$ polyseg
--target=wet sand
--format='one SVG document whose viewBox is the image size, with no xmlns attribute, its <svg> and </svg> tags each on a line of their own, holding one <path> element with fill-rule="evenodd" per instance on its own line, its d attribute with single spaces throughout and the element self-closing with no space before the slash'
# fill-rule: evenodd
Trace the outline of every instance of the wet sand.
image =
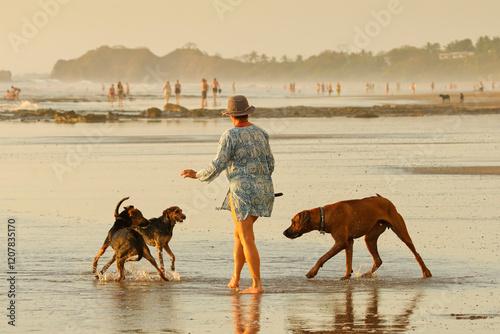
<svg viewBox="0 0 500 334">
<path fill-rule="evenodd" d="M 336 118 L 255 118 L 254 122 L 268 131 L 276 161 L 275 190 L 285 194 L 276 200 L 272 218 L 259 219 L 254 227 L 260 253 L 265 293 L 257 296 L 239 295 L 226 287 L 232 272 L 232 224 L 230 212 L 216 210 L 228 189 L 224 175 L 209 185 L 180 178 L 179 173 L 184 168 L 201 169 L 213 158 L 220 134 L 231 126 L 227 119 L 167 119 L 156 122 L 137 121 L 133 122 L 58 124 L 51 122 L 0 122 L 2 193 L 2 221 L 17 221 L 16 331 L 51 333 L 125 332 L 210 333 L 252 332 L 273 333 L 413 333 L 496 333 L 500 325 L 500 268 L 498 155 L 500 116 L 493 114 L 420 117 Z M 371 196 L 378 193 L 391 200 L 404 218 L 416 248 L 434 276 L 425 280 L 411 252 L 389 229 L 379 238 L 379 251 L 384 262 L 374 278 L 358 278 L 373 265 L 362 239 L 354 243 L 354 277 L 347 282 L 338 279 L 346 273 L 344 252 L 329 260 L 314 279 L 304 277 L 319 257 L 332 247 L 332 237 L 313 232 L 291 241 L 282 235 L 296 212 L 343 200 Z M 171 282 L 162 282 L 151 265 L 144 261 L 127 265 L 126 281 L 114 283 L 117 274 L 115 265 L 98 281 L 89 270 L 112 222 L 115 204 L 125 196 L 148 217 L 159 216 L 166 207 L 179 205 L 188 217 L 185 222 L 176 226 L 170 245 L 176 256 L 176 273 L 168 272 Z M 241 283 L 242 289 L 252 283 L 245 266 Z M 9 298 L 2 292 L 0 299 L 5 314 Z M 99 268 L 112 256 L 110 248 L 99 262 Z M 14 332 L 3 317 L 2 331 Z M 6 243 L 6 229 L 1 235 L 2 245 Z M 2 247 L 1 256 L 6 261 L 6 247 Z M 170 260 L 164 255 L 167 268 Z"/>
</svg>

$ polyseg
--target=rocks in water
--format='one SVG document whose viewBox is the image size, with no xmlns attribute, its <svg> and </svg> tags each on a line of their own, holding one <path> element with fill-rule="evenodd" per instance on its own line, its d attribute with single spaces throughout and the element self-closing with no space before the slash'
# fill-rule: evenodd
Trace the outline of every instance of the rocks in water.
<svg viewBox="0 0 500 334">
<path fill-rule="evenodd" d="M 187 108 L 183 107 L 180 105 L 168 103 L 169 104 L 165 104 L 163 111 L 174 112 L 187 112 L 189 111 Z"/>
<path fill-rule="evenodd" d="M 162 116 L 162 112 L 159 108 L 153 107 L 154 108 L 150 108 L 143 112 L 141 112 L 140 116 L 150 118 L 157 118 Z"/>
<path fill-rule="evenodd" d="M 85 115 L 79 115 L 73 111 L 69 111 L 65 112 L 61 112 L 63 113 L 56 112 L 54 116 L 55 122 L 58 123 L 67 123 L 88 122 L 102 122 L 106 120 L 107 116 L 108 115 L 96 115 L 92 113 Z"/>
</svg>

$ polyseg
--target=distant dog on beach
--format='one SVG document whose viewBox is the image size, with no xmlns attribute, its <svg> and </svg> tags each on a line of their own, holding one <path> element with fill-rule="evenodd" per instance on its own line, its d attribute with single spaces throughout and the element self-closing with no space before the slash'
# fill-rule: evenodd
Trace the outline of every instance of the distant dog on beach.
<svg viewBox="0 0 500 334">
<path fill-rule="evenodd" d="M 417 252 L 409 235 L 404 220 L 391 202 L 377 194 L 377 196 L 354 200 L 343 201 L 317 208 L 300 212 L 293 217 L 291 226 L 283 232 L 287 238 L 294 239 L 313 230 L 330 233 L 335 241 L 334 245 L 326 254 L 322 256 L 306 275 L 309 279 L 315 277 L 325 262 L 344 249 L 346 254 L 346 275 L 340 279 L 350 279 L 352 271 L 353 240 L 364 235 L 366 245 L 374 261 L 374 266 L 362 277 L 369 277 L 381 266 L 382 262 L 377 249 L 377 239 L 387 228 L 391 228 L 396 235 L 407 245 L 414 255 L 422 270 L 423 277 L 432 277 L 431 273 L 420 256 Z"/>
<path fill-rule="evenodd" d="M 183 222 L 186 218 L 181 209 L 175 205 L 163 211 L 162 217 L 148 219 L 150 224 L 144 227 L 140 226 L 132 226 L 133 229 L 137 231 L 143 236 L 146 243 L 151 246 L 156 246 L 161 270 L 165 273 L 163 257 L 162 253 L 163 249 L 171 256 L 171 270 L 175 271 L 175 256 L 169 247 L 169 243 L 172 238 L 174 229 L 176 222 Z"/>
<path fill-rule="evenodd" d="M 115 253 L 109 262 L 104 266 L 100 272 L 101 276 L 116 260 L 119 273 L 118 281 L 125 279 L 124 268 L 125 261 L 138 261 L 143 257 L 147 259 L 157 270 L 160 276 L 163 280 L 168 281 L 152 256 L 141 234 L 130 228 L 133 226 L 145 226 L 149 225 L 149 221 L 145 219 L 140 211 L 132 206 L 125 207 L 121 213 L 117 213 L 122 202 L 130 197 L 125 197 L 117 205 L 115 209 L 115 221 L 97 255 L 94 259 L 91 272 L 96 273 L 98 260 L 110 245 L 115 251 Z M 130 257 L 137 255 L 136 259 Z"/>
<path fill-rule="evenodd" d="M 449 104 L 451 102 L 450 97 L 450 95 L 446 94 L 441 94 L 438 96 L 442 98 L 442 103 L 445 103 L 447 100 Z"/>
</svg>

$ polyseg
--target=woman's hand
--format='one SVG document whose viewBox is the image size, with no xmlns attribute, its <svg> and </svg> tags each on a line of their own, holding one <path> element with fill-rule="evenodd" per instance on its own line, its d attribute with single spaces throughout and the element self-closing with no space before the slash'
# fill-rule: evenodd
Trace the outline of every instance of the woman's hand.
<svg viewBox="0 0 500 334">
<path fill-rule="evenodd" d="M 196 176 L 197 172 L 191 169 L 186 169 L 181 172 L 181 176 L 184 178 L 188 178 L 187 177 L 195 179 L 197 178 Z"/>
</svg>

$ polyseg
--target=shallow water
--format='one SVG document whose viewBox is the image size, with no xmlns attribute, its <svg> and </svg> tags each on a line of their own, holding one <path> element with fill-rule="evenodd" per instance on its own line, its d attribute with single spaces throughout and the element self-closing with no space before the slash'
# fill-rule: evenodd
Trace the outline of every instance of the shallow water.
<svg viewBox="0 0 500 334">
<path fill-rule="evenodd" d="M 5 227 L 0 235 L 2 245 L 7 243 L 7 221 L 14 218 L 16 229 L 16 329 L 22 332 L 122 332 L 219 333 L 251 331 L 267 333 L 338 332 L 348 331 L 382 333 L 421 332 L 496 332 L 500 326 L 499 251 L 500 211 L 498 207 L 500 180 L 499 175 L 443 175 L 406 173 L 408 167 L 499 166 L 500 115 L 357 119 L 352 118 L 254 119 L 255 123 L 269 132 L 277 166 L 273 177 L 276 190 L 285 194 L 276 200 L 272 218 L 258 219 L 255 229 L 261 260 L 265 292 L 262 296 L 235 295 L 226 286 L 232 272 L 232 225 L 230 212 L 216 210 L 228 189 L 224 175 L 210 185 L 180 178 L 179 173 L 184 168 L 202 169 L 213 158 L 220 133 L 230 127 L 228 120 L 184 120 L 153 122 L 125 122 L 105 124 L 55 124 L 51 122 L 0 122 L 0 172 L 2 176 L 1 217 Z M 309 280 L 304 276 L 314 264 L 333 244 L 331 237 L 312 232 L 292 241 L 281 235 L 297 212 L 342 200 L 372 196 L 376 192 L 390 199 L 405 219 L 410 234 L 418 251 L 433 274 L 432 279 L 422 279 L 419 266 L 406 246 L 389 230 L 379 238 L 379 250 L 384 263 L 374 278 L 339 281 L 345 272 L 345 255 L 340 253 L 325 264 L 316 278 Z M 170 245 L 176 256 L 176 273 L 170 273 L 171 282 L 162 282 L 152 266 L 145 261 L 127 265 L 126 281 L 115 283 L 116 265 L 99 281 L 91 273 L 91 264 L 113 221 L 113 211 L 117 202 L 125 196 L 148 217 L 160 216 L 165 208 L 178 204 L 187 216 L 186 222 L 177 225 Z M 372 260 L 361 239 L 354 244 L 354 273 L 359 275 L 371 268 Z M 7 315 L 10 298 L 5 289 L 0 293 L 1 307 Z M 6 247 L 1 246 L 2 276 L 8 276 Z M 246 266 L 243 271 L 242 288 L 252 284 Z M 5 315 L 0 328 L 14 333 Z M 98 263 L 101 267 L 113 253 L 110 248 Z M 164 255 L 165 263 L 169 268 L 169 257 Z"/>
<path fill-rule="evenodd" d="M 162 90 L 164 82 L 146 83 L 131 83 L 130 88 L 130 95 L 123 100 L 123 106 L 118 108 L 118 102 L 116 98 L 112 108 L 107 94 L 110 83 L 106 83 L 104 91 L 101 84 L 85 81 L 69 83 L 48 79 L 37 79 L 28 81 L 14 82 L 15 86 L 21 88 L 20 101 L 11 101 L 0 99 L 0 113 L 11 114 L 12 111 L 22 110 L 52 109 L 60 112 L 73 110 L 78 113 L 84 113 L 106 114 L 110 111 L 134 115 L 153 107 L 164 109 L 165 99 Z M 355 106 L 360 107 L 370 107 L 374 105 L 391 104 L 417 104 L 427 103 L 418 98 L 405 100 L 392 98 L 393 95 L 410 94 L 409 90 L 402 88 L 399 93 L 393 88 L 390 95 L 381 100 L 380 95 L 385 96 L 385 82 L 378 84 L 373 94 L 366 94 L 365 83 L 346 82 L 342 84 L 342 92 L 339 97 L 334 92 L 330 97 L 327 93 L 317 94 L 315 87 L 316 83 L 298 83 L 295 94 L 291 94 L 283 84 L 269 83 L 256 84 L 244 83 L 237 83 L 235 93 L 232 90 L 232 83 L 222 83 L 222 91 L 218 96 L 217 105 L 214 105 L 212 95 L 208 97 L 208 108 L 221 109 L 227 105 L 227 100 L 231 95 L 245 93 L 251 103 L 256 106 L 270 108 L 292 106 L 337 107 Z M 189 109 L 199 109 L 201 96 L 199 83 L 182 83 L 183 87 L 179 104 Z M 470 92 L 473 87 L 473 83 L 460 83 L 460 89 L 464 92 Z M 430 86 L 426 83 L 419 87 L 418 94 L 431 93 Z M 0 83 L 0 88 L 4 92 L 11 89 L 12 83 Z M 175 96 L 171 96 L 169 103 L 175 103 Z M 438 95 L 442 90 L 436 89 L 436 97 L 439 101 Z"/>
</svg>

